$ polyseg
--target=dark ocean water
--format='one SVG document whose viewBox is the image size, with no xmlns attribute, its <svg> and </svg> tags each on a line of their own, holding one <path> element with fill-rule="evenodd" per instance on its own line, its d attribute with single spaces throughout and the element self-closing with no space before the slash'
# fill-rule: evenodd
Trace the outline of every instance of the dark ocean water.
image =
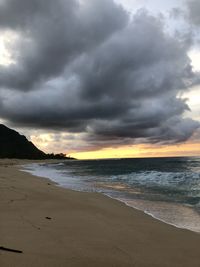
<svg viewBox="0 0 200 267">
<path fill-rule="evenodd" d="M 178 227 L 185 228 L 195 231 L 200 232 L 200 157 L 183 157 L 181 158 L 165 158 L 131 159 L 97 160 L 71 161 L 67 161 L 59 163 L 45 164 L 32 164 L 24 166 L 25 170 L 35 175 L 49 178 L 56 182 L 61 186 L 71 189 L 80 191 L 99 192 L 124 202 L 128 205 L 144 211 L 154 217 L 167 223 L 172 224 Z"/>
</svg>

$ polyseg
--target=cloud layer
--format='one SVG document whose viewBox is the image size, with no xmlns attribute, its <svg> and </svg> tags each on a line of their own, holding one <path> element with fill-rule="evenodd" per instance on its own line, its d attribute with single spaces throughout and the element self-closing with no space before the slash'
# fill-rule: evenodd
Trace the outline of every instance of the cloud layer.
<svg viewBox="0 0 200 267">
<path fill-rule="evenodd" d="M 152 143 L 171 143 L 182 142 L 188 139 L 199 126 L 199 122 L 183 118 L 184 112 L 189 109 L 185 101 L 178 96 L 196 82 L 196 74 L 192 69 L 190 60 L 187 54 L 189 47 L 186 39 L 167 33 L 164 19 L 150 15 L 147 10 L 140 10 L 132 17 L 120 6 L 111 0 L 85 0 L 81 1 L 71 0 L 34 0 L 30 1 L 22 0 L 7 0 L 0 2 L 0 32 L 10 31 L 17 36 L 16 41 L 9 47 L 15 63 L 8 66 L 0 65 L 0 117 L 9 121 L 18 126 L 32 127 L 38 129 L 50 129 L 82 134 L 85 142 L 89 143 L 93 147 L 135 142 L 139 140 Z M 194 8 L 190 2 L 191 13 Z"/>
</svg>

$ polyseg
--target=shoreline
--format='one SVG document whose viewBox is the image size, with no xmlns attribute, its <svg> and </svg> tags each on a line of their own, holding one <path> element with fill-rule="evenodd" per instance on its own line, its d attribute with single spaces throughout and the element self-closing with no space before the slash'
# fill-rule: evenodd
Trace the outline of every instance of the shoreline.
<svg viewBox="0 0 200 267">
<path fill-rule="evenodd" d="M 196 223 L 200 221 L 200 214 L 196 211 L 194 207 L 185 205 L 184 204 L 164 201 L 153 201 L 142 199 L 136 199 L 126 198 L 114 196 L 101 190 L 99 191 L 94 189 L 94 191 L 90 189 L 91 190 L 86 190 L 74 188 L 66 185 L 59 179 L 61 174 L 54 169 L 51 169 L 51 172 L 47 171 L 47 172 L 43 170 L 38 172 L 38 168 L 40 168 L 40 165 L 43 165 L 51 163 L 61 165 L 64 161 L 54 161 L 40 162 L 41 164 L 36 163 L 36 168 L 34 163 L 24 164 L 26 165 L 21 165 L 23 169 L 20 170 L 37 177 L 50 179 L 54 183 L 59 187 L 73 191 L 89 193 L 94 192 L 101 194 L 107 197 L 118 201 L 131 208 L 141 211 L 145 214 L 161 222 L 172 226 L 176 228 L 181 229 L 187 230 L 200 234 L 200 225 Z M 166 213 L 166 209 L 168 210 L 181 209 L 182 218 L 175 218 L 171 219 Z M 149 209 L 150 206 L 154 206 L 156 204 L 161 205 L 165 213 L 156 213 L 156 210 Z M 184 218 L 192 216 L 194 221 L 188 221 Z M 141 207 L 141 202 L 145 203 Z"/>
<path fill-rule="evenodd" d="M 180 266 L 200 266 L 199 248 L 200 244 L 200 235 L 191 231 L 174 227 L 153 218 L 141 211 L 127 206 L 121 202 L 101 194 L 80 192 L 74 191 L 57 186 L 47 178 L 40 178 L 19 170 L 19 166 L 28 161 L 0 160 L 0 183 L 1 187 L 0 202 L 0 212 L 1 216 L 0 225 L 0 246 L 23 250 L 22 254 L 0 251 L 0 266 L 4 267 L 11 266 L 36 266 L 40 267 L 67 266 L 119 266 L 162 267 L 167 266 L 171 267 Z"/>
<path fill-rule="evenodd" d="M 178 229 L 179 229 L 191 232 L 196 234 L 200 234 L 200 231 L 198 231 L 196 230 L 197 231 L 187 228 L 188 227 L 179 226 L 174 223 L 172 223 L 168 222 L 161 218 L 157 217 L 153 213 L 146 211 L 148 210 L 143 210 L 139 208 L 136 206 L 132 206 L 126 202 L 124 201 L 125 202 L 121 201 L 127 206 L 130 207 L 139 211 L 141 211 L 148 216 L 152 217 L 152 218 L 165 224 L 169 225 Z"/>
</svg>

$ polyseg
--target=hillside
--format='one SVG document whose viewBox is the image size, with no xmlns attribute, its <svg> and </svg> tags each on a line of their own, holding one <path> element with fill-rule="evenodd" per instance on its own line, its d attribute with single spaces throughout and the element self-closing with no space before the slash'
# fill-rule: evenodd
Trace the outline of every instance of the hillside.
<svg viewBox="0 0 200 267">
<path fill-rule="evenodd" d="M 26 137 L 11 129 L 10 129 L 4 125 L 0 124 L 0 158 L 9 158 L 30 159 L 37 159 L 46 158 L 46 154 L 38 149 L 32 142 L 28 141 Z"/>
</svg>

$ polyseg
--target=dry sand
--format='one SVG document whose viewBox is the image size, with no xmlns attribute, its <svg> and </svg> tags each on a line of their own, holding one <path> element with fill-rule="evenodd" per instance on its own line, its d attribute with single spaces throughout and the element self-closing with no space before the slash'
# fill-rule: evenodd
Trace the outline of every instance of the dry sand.
<svg viewBox="0 0 200 267">
<path fill-rule="evenodd" d="M 0 250 L 0 267 L 72 267 L 76 266 L 83 267 L 91 266 L 110 267 L 126 266 L 149 267 L 172 267 L 176 266 L 185 267 L 200 267 L 200 235 L 186 230 L 181 230 L 158 221 L 143 213 L 128 207 L 121 203 L 99 194 L 75 192 L 57 187 L 47 179 L 41 179 L 19 171 L 15 164 L 20 164 L 20 161 L 0 160 L 0 246 L 24 251 L 22 254 Z"/>
</svg>

